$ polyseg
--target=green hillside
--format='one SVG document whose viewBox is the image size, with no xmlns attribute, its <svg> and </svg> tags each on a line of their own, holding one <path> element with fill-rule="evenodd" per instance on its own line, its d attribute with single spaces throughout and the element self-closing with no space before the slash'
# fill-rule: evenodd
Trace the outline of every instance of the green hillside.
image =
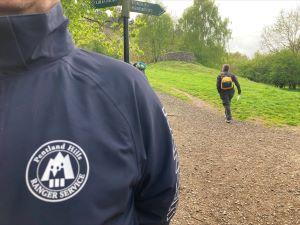
<svg viewBox="0 0 300 225">
<path fill-rule="evenodd" d="M 243 120 L 263 120 L 266 124 L 285 125 L 289 125 L 296 126 L 300 125 L 300 92 L 294 92 L 287 90 L 283 90 L 263 84 L 253 82 L 239 77 L 242 88 L 242 99 L 238 102 L 234 98 L 232 107 L 234 117 Z M 219 73 L 219 71 L 205 67 L 201 65 L 192 64 L 181 62 L 162 62 L 150 65 L 147 70 L 147 75 L 152 86 L 157 90 L 171 94 L 181 98 L 186 99 L 186 97 L 173 89 L 178 89 L 208 102 L 222 110 L 222 106 L 216 88 L 216 78 Z"/>
</svg>

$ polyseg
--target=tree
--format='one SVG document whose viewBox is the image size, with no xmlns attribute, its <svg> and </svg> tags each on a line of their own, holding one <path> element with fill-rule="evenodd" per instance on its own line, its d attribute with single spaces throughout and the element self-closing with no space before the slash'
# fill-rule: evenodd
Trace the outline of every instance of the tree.
<svg viewBox="0 0 300 225">
<path fill-rule="evenodd" d="M 226 51 L 225 48 L 226 44 L 231 36 L 231 32 L 228 27 L 229 22 L 228 18 L 223 20 L 219 14 L 218 8 L 213 0 L 194 0 L 194 5 L 186 9 L 182 17 L 179 21 L 177 29 L 179 30 L 181 40 L 180 45 L 181 50 L 185 50 L 193 52 L 197 58 L 199 62 L 200 62 L 208 66 L 219 66 Z"/>
<path fill-rule="evenodd" d="M 288 86 L 290 90 L 291 89 L 295 89 L 298 87 L 296 86 L 300 84 L 300 56 L 296 54 L 289 50 L 282 50 L 282 51 L 275 53 L 272 57 L 272 74 L 273 84 L 278 85 L 276 86 L 283 87 Z"/>
<path fill-rule="evenodd" d="M 263 49 L 271 52 L 275 52 L 279 51 L 283 49 L 288 49 L 295 53 L 300 53 L 300 7 L 293 11 L 286 12 L 282 11 L 278 17 L 274 25 L 269 26 L 265 27 L 262 36 L 262 45 Z"/>
<path fill-rule="evenodd" d="M 300 55 L 294 53 L 290 50 L 286 49 L 287 50 L 282 50 L 275 53 L 263 54 L 256 54 L 254 58 L 250 60 L 244 62 L 239 65 L 239 74 L 253 81 L 265 83 L 274 85 L 277 87 L 282 88 L 289 87 L 289 89 L 296 89 L 300 82 Z"/>
<path fill-rule="evenodd" d="M 248 62 L 249 60 L 247 56 L 239 52 L 234 52 L 236 53 L 227 53 L 227 60 L 226 60 L 227 62 L 230 66 L 232 72 L 234 72 L 234 73 L 239 71 L 239 65 L 241 65 Z"/>
<path fill-rule="evenodd" d="M 159 17 L 147 15 L 140 15 L 136 18 L 135 23 L 137 30 L 137 39 L 140 49 L 143 50 L 146 61 L 157 62 L 161 56 L 169 50 L 171 45 L 173 41 L 174 25 L 173 21 L 169 14 L 165 14 Z"/>
<path fill-rule="evenodd" d="M 70 20 L 69 28 L 72 34 L 72 36 L 75 42 L 79 47 L 88 48 L 90 49 L 93 44 L 99 40 L 105 40 L 106 38 L 104 32 L 100 32 L 100 27 L 104 27 L 105 23 L 108 19 L 107 14 L 101 11 L 97 11 L 93 9 L 89 1 L 80 0 L 76 1 L 70 0 L 61 0 L 64 7 L 64 11 L 66 15 Z M 102 49 L 101 52 L 106 50 L 104 42 L 101 47 L 97 50 Z"/>
<path fill-rule="evenodd" d="M 120 19 L 121 15 L 121 11 L 119 7 L 115 7 L 107 9 L 96 9 L 92 7 L 91 1 L 81 0 L 61 0 L 64 7 L 64 11 L 67 16 L 70 20 L 70 24 L 69 28 L 72 34 L 74 40 L 77 46 L 83 48 L 101 53 L 117 58 L 122 58 L 123 52 L 123 31 L 122 22 Z M 131 44 L 133 51 L 138 51 L 137 43 L 131 42 Z"/>
</svg>

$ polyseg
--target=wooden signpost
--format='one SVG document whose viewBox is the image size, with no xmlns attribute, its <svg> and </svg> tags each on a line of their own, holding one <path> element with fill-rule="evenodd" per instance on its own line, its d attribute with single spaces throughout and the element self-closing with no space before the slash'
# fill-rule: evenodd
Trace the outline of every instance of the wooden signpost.
<svg viewBox="0 0 300 225">
<path fill-rule="evenodd" d="M 159 4 L 154 4 L 146 2 L 137 1 L 131 0 L 93 0 L 92 4 L 96 8 L 102 8 L 118 6 L 122 6 L 122 13 L 124 28 L 124 61 L 130 64 L 129 49 L 130 49 L 129 42 L 129 24 L 130 12 L 134 12 L 158 16 L 162 15 L 165 11 Z"/>
</svg>

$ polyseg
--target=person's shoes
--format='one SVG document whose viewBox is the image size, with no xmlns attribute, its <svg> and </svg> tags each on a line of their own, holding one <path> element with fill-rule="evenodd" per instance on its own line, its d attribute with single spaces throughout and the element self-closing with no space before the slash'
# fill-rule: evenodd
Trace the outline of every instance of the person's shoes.
<svg viewBox="0 0 300 225">
<path fill-rule="evenodd" d="M 231 120 L 226 119 L 226 123 L 230 124 L 231 122 Z"/>
</svg>

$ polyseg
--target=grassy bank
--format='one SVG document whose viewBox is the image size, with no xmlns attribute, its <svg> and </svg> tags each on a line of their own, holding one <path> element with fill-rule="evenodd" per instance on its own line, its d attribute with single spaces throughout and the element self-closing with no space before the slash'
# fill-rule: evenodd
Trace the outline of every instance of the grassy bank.
<svg viewBox="0 0 300 225">
<path fill-rule="evenodd" d="M 281 90 L 277 88 L 263 84 L 253 82 L 239 77 L 242 88 L 242 99 L 238 103 L 235 98 L 233 101 L 233 111 L 234 117 L 243 120 L 262 120 L 267 124 L 300 126 L 300 92 L 294 92 L 286 90 Z M 174 89 L 178 89 L 208 102 L 222 110 L 222 105 L 216 90 L 216 76 L 220 73 L 216 70 L 199 65 L 180 62 L 161 62 L 159 63 L 150 65 L 147 71 L 147 75 L 152 86 L 157 90 L 171 94 L 186 100 L 185 96 L 175 91 Z"/>
</svg>

